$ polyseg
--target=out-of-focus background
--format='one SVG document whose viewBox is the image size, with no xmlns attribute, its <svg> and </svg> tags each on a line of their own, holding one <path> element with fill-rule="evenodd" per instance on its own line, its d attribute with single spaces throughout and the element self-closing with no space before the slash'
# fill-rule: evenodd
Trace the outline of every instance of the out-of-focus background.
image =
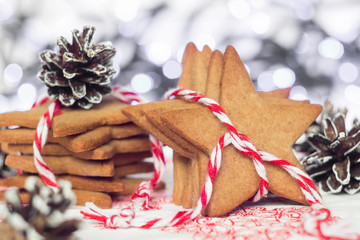
<svg viewBox="0 0 360 240">
<path fill-rule="evenodd" d="M 360 117 L 360 0 L 228 0 L 154 0 L 150 1 L 138 0 L 0 0 L 0 112 L 28 109 L 37 96 L 46 90 L 41 81 L 35 77 L 41 65 L 37 54 L 44 49 L 54 49 L 57 37 L 64 36 L 71 42 L 71 30 L 76 29 L 82 30 L 83 25 L 96 26 L 95 42 L 111 40 L 117 51 L 114 61 L 114 65 L 117 72 L 113 84 L 131 87 L 135 91 L 145 95 L 149 100 L 159 100 L 167 89 L 174 87 L 181 72 L 181 60 L 184 47 L 189 41 L 193 41 L 200 50 L 206 44 L 212 48 L 223 51 L 227 45 L 235 46 L 243 60 L 258 90 L 267 91 L 279 88 L 292 87 L 291 99 L 309 99 L 313 102 L 321 104 L 327 99 L 331 100 L 336 107 L 348 107 L 350 120 L 355 116 Z"/>
</svg>

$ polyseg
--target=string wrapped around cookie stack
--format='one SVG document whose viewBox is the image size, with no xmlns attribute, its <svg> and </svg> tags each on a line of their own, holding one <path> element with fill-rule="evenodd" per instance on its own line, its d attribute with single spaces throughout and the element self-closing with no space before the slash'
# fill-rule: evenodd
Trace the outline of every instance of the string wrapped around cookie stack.
<svg viewBox="0 0 360 240">
<path fill-rule="evenodd" d="M 48 50 L 40 52 L 40 59 L 44 64 L 38 76 L 48 87 L 48 94 L 39 97 L 31 110 L 23 112 L 12 112 L 0 114 L 0 126 L 21 126 L 14 129 L 5 129 L 0 132 L 0 139 L 3 151 L 8 153 L 6 160 L 6 165 L 21 170 L 22 174 L 17 176 L 0 180 L 0 186 L 4 188 L 14 186 L 22 188 L 25 181 L 29 176 L 39 174 L 45 183 L 56 190 L 58 179 L 71 181 L 78 205 L 83 205 L 87 202 L 92 202 L 103 208 L 110 208 L 112 204 L 112 197 L 131 195 L 145 179 L 140 178 L 132 175 L 139 173 L 155 172 L 154 179 L 143 184 L 137 194 L 138 198 L 142 198 L 145 205 L 148 200 L 148 191 L 155 189 L 162 189 L 166 186 L 160 180 L 160 169 L 165 163 L 162 153 L 161 146 L 155 139 L 149 140 L 148 134 L 134 124 L 125 115 L 121 113 L 121 109 L 133 102 L 145 101 L 134 93 L 119 87 L 110 88 L 109 84 L 115 72 L 112 65 L 112 58 L 116 53 L 110 42 L 93 44 L 94 27 L 85 26 L 82 33 L 77 30 L 73 30 L 73 39 L 71 44 L 61 37 L 57 41 L 58 53 Z M 152 149 L 155 149 L 157 161 L 155 165 L 146 159 L 152 156 Z"/>
</svg>

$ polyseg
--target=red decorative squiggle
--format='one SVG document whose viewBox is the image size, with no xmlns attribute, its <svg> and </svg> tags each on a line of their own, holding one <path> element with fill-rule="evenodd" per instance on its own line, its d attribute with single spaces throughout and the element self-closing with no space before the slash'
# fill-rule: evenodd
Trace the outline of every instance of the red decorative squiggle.
<svg viewBox="0 0 360 240">
<path fill-rule="evenodd" d="M 239 239 L 266 240 L 271 239 L 286 240 L 292 237 L 309 237 L 302 227 L 302 222 L 303 216 L 315 211 L 310 207 L 300 206 L 267 207 L 251 206 L 241 207 L 234 210 L 229 214 L 223 217 L 217 218 L 202 217 L 179 226 L 162 228 L 161 231 L 178 234 L 181 233 L 186 233 L 193 234 L 193 239 L 203 240 L 208 239 Z M 336 222 L 337 218 L 331 217 L 330 222 Z"/>
</svg>

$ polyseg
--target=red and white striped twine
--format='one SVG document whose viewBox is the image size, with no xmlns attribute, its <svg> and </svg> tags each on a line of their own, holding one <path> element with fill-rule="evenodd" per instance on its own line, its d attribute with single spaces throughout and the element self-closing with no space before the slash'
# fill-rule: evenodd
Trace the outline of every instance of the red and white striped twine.
<svg viewBox="0 0 360 240">
<path fill-rule="evenodd" d="M 38 172 L 46 184 L 56 190 L 58 189 L 56 178 L 54 174 L 44 161 L 41 154 L 43 146 L 45 145 L 53 117 L 57 114 L 61 113 L 61 105 L 59 101 L 55 101 L 50 104 L 46 113 L 41 118 L 37 126 L 36 133 L 33 144 L 34 152 L 34 162 Z M 132 206 L 137 209 L 142 209 L 144 210 L 152 208 L 149 205 L 151 193 L 161 180 L 166 164 L 162 149 L 162 143 L 150 135 L 149 138 L 151 142 L 154 159 L 154 177 L 149 181 L 145 181 L 141 183 L 132 197 Z M 137 103 L 144 103 L 146 100 L 135 93 L 120 87 L 114 87 L 111 95 L 121 102 L 128 104 Z M 33 107 L 39 106 L 44 104 L 50 100 L 46 93 L 39 96 L 39 97 L 33 105 Z"/>
<path fill-rule="evenodd" d="M 116 99 L 122 102 L 130 105 L 131 104 L 134 102 L 139 103 L 145 103 L 146 101 L 146 100 L 136 93 L 131 91 L 127 89 L 122 87 L 116 86 L 117 87 L 113 87 L 112 94 Z"/>
<path fill-rule="evenodd" d="M 61 113 L 60 102 L 56 101 L 50 104 L 47 111 L 41 118 L 37 126 L 33 144 L 34 156 L 34 162 L 37 170 L 39 174 L 42 178 L 46 185 L 56 190 L 58 189 L 58 185 L 54 174 L 44 161 L 41 154 L 43 148 L 45 144 L 47 139 L 48 133 L 53 117 L 57 114 Z M 48 99 L 45 101 L 39 101 L 39 103 L 45 103 Z M 37 103 L 33 105 L 36 106 Z"/>
<path fill-rule="evenodd" d="M 87 203 L 85 210 L 81 212 L 85 218 L 96 220 L 103 223 L 106 228 L 121 228 L 134 227 L 146 229 L 180 225 L 201 215 L 201 212 L 210 201 L 213 189 L 213 182 L 220 168 L 221 164 L 223 148 L 231 143 L 243 154 L 250 157 L 253 161 L 256 170 L 260 178 L 259 190 L 251 200 L 256 201 L 268 193 L 268 182 L 263 161 L 270 162 L 284 169 L 296 180 L 310 205 L 315 209 L 311 214 L 304 216 L 303 226 L 305 231 L 309 234 L 325 239 L 360 239 L 360 235 L 356 231 L 351 228 L 350 224 L 342 222 L 335 223 L 330 224 L 330 211 L 324 207 L 322 200 L 316 189 L 314 184 L 307 174 L 303 172 L 294 165 L 285 160 L 280 159 L 266 152 L 258 151 L 248 137 L 238 132 L 222 108 L 214 101 L 196 92 L 182 89 L 177 89 L 168 92 L 165 96 L 166 99 L 175 98 L 181 98 L 203 104 L 208 107 L 219 120 L 225 124 L 229 131 L 220 138 L 209 159 L 208 170 L 206 181 L 196 208 L 191 211 L 181 211 L 167 217 L 163 218 L 144 219 L 136 215 L 136 211 L 151 209 L 149 205 L 150 196 L 152 191 L 161 179 L 165 169 L 166 164 L 162 150 L 162 144 L 151 136 L 153 154 L 155 158 L 154 164 L 155 170 L 153 180 L 141 183 L 133 196 L 129 207 L 121 209 L 119 214 L 109 216 L 101 209 L 97 207 L 92 203 Z M 47 133 L 49 127 L 53 116 L 60 112 L 60 108 L 56 103 L 50 104 L 48 112 L 43 117 L 38 126 L 34 144 L 34 153 L 36 146 L 37 155 L 34 162 L 40 161 L 37 167 L 41 176 L 56 181 L 48 172 L 52 172 L 41 159 L 41 148 L 46 141 Z M 114 88 L 113 94 L 117 99 L 131 105 L 133 101 L 140 103 L 144 101 L 134 93 L 118 88 Z M 330 230 L 339 227 L 347 230 L 345 231 L 336 231 Z M 49 183 L 57 186 L 52 182 Z"/>
<path fill-rule="evenodd" d="M 315 204 L 322 204 L 322 200 L 316 189 L 314 184 L 308 175 L 299 169 L 294 165 L 285 160 L 280 159 L 266 152 L 257 150 L 254 145 L 248 137 L 238 132 L 233 124 L 219 104 L 212 100 L 194 91 L 181 89 L 177 89 L 166 94 L 166 98 L 182 98 L 194 102 L 198 102 L 208 107 L 212 112 L 222 122 L 223 122 L 228 129 L 228 132 L 222 137 L 226 139 L 230 137 L 232 140 L 225 141 L 232 144 L 244 155 L 250 157 L 253 161 L 257 172 L 261 179 L 258 193 L 254 196 L 253 200 L 257 201 L 268 192 L 268 181 L 266 177 L 266 171 L 262 161 L 270 162 L 284 169 L 298 182 L 306 198 L 311 206 Z M 219 151 L 222 152 L 222 147 Z"/>
</svg>

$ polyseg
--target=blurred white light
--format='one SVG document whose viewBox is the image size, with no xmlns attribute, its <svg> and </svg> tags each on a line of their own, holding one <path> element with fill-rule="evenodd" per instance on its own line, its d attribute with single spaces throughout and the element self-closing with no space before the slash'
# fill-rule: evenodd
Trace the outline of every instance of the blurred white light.
<svg viewBox="0 0 360 240">
<path fill-rule="evenodd" d="M 4 82 L 7 86 L 12 87 L 16 87 L 20 82 L 23 75 L 23 71 L 21 67 L 17 64 L 9 64 L 4 70 Z"/>
<path fill-rule="evenodd" d="M 23 34 L 24 34 L 23 37 L 26 42 L 26 44 L 29 44 L 34 52 L 36 52 L 40 51 L 46 47 L 46 43 L 52 41 L 54 41 L 54 33 L 48 29 L 47 23 L 40 18 L 30 18 L 24 22 L 24 26 L 22 30 Z M 66 33 L 64 33 L 64 38 L 65 36 L 68 40 L 71 35 L 71 31 L 66 31 Z M 60 25 L 65 28 L 64 23 Z M 40 39 L 39 36 L 43 36 Z M 55 46 L 54 49 L 55 51 Z"/>
<path fill-rule="evenodd" d="M 182 69 L 181 65 L 178 61 L 172 60 L 168 60 L 163 66 L 163 73 L 167 78 L 171 79 L 175 79 L 180 77 Z"/>
<path fill-rule="evenodd" d="M 294 8 L 295 10 L 295 12 L 299 19 L 306 21 L 312 19 L 315 13 L 315 10 L 313 5 L 311 2 L 304 0 L 300 1 L 295 1 L 295 5 L 296 4 Z"/>
<path fill-rule="evenodd" d="M 0 113 L 3 113 L 9 111 L 9 102 L 7 98 L 5 96 L 1 95 L 0 96 Z"/>
<path fill-rule="evenodd" d="M 119 0 L 121 1 L 117 1 L 115 7 L 114 5 L 114 10 L 117 17 L 122 21 L 127 22 L 132 21 L 136 17 L 139 5 L 139 2 L 136 0 L 130 0 L 132 1 L 124 0 Z"/>
<path fill-rule="evenodd" d="M 350 85 L 345 88 L 345 96 L 347 99 L 349 101 L 356 104 L 360 104 L 360 87 L 355 85 Z"/>
<path fill-rule="evenodd" d="M 169 59 L 171 55 L 171 48 L 167 43 L 161 42 L 154 42 L 150 44 L 147 47 L 146 52 L 147 50 L 147 55 L 150 61 L 154 63 L 154 64 L 161 65 Z"/>
<path fill-rule="evenodd" d="M 136 92 L 140 93 L 144 93 L 148 92 L 153 88 L 154 84 L 152 77 L 146 74 L 142 74 L 136 74 L 131 80 L 131 88 L 135 90 Z"/>
<path fill-rule="evenodd" d="M 293 88 L 291 89 L 289 98 L 293 100 L 299 100 L 297 101 L 307 100 L 308 98 L 307 94 L 307 90 L 302 86 L 293 86 L 295 87 L 291 87 Z"/>
<path fill-rule="evenodd" d="M 17 91 L 18 98 L 24 103 L 30 105 L 35 101 L 36 95 L 36 90 L 34 86 L 28 83 L 25 83 L 20 86 Z"/>
<path fill-rule="evenodd" d="M 216 44 L 215 41 L 215 40 L 211 35 L 207 34 L 200 34 L 194 41 L 194 43 L 199 50 L 201 51 L 205 45 L 207 45 L 212 49 L 214 49 Z"/>
<path fill-rule="evenodd" d="M 275 89 L 275 87 L 274 83 L 272 79 L 273 79 L 273 73 L 271 71 L 267 71 L 262 73 L 258 76 L 257 83 L 258 87 L 260 91 L 270 91 L 274 89 Z"/>
<path fill-rule="evenodd" d="M 262 41 L 258 38 L 254 38 L 256 37 L 250 38 L 243 37 L 239 39 L 233 45 L 235 48 L 239 50 L 242 60 L 252 59 L 256 57 L 260 52 L 262 49 Z"/>
<path fill-rule="evenodd" d="M 349 62 L 345 62 L 341 64 L 339 68 L 339 75 L 341 80 L 347 83 L 350 83 L 355 81 L 358 76 L 358 68 L 353 64 Z"/>
<path fill-rule="evenodd" d="M 241 0 L 229 0 L 228 4 L 228 8 L 231 14 L 235 17 L 239 19 L 245 19 L 243 18 L 249 17 L 248 16 L 250 12 L 250 7 L 247 1 Z"/>
<path fill-rule="evenodd" d="M 269 5 L 270 0 L 252 0 L 248 2 L 254 7 L 257 8 L 262 8 L 267 6 L 268 5 Z"/>
<path fill-rule="evenodd" d="M 267 32 L 269 28 L 270 24 L 270 20 L 268 16 L 264 13 L 258 13 L 254 15 L 253 15 L 251 19 L 251 27 L 254 32 L 258 34 L 263 34 Z"/>
<path fill-rule="evenodd" d="M 309 41 L 310 43 L 309 35 L 306 33 L 304 33 L 301 37 L 299 42 L 297 46 L 296 47 L 295 52 L 299 54 L 303 54 L 307 52 L 309 49 Z"/>
<path fill-rule="evenodd" d="M 337 40 L 332 38 L 327 38 L 320 42 L 320 43 L 318 47 L 319 52 L 321 56 L 328 58 L 334 59 L 338 59 L 341 58 L 344 52 L 344 48 L 342 44 Z"/>
<path fill-rule="evenodd" d="M 135 50 L 136 46 L 135 43 L 134 43 L 127 39 L 124 38 L 119 41 L 115 42 L 114 46 L 117 50 L 117 52 L 113 59 L 114 66 L 115 65 L 119 65 L 121 67 L 120 68 L 129 64 L 135 54 Z"/>
<path fill-rule="evenodd" d="M 159 87 L 162 82 L 162 79 L 158 73 L 154 72 L 148 72 L 147 75 L 150 76 L 151 79 L 152 77 L 153 83 L 152 89 L 154 89 L 158 87 Z"/>
<path fill-rule="evenodd" d="M 4 21 L 10 18 L 13 14 L 15 10 L 14 9 L 13 1 L 6 0 L 4 1 L 0 1 L 0 21 Z"/>
<path fill-rule="evenodd" d="M 185 47 L 183 47 L 179 49 L 176 55 L 177 61 L 181 63 L 183 59 L 183 55 L 185 50 Z"/>
<path fill-rule="evenodd" d="M 290 68 L 282 68 L 275 70 L 275 71 L 273 75 L 273 80 L 276 87 L 280 88 L 284 88 L 291 87 L 294 83 L 296 79 L 295 74 Z"/>
<path fill-rule="evenodd" d="M 359 29 L 358 24 L 360 20 L 359 9 L 359 4 L 358 0 L 353 2 L 357 4 L 344 4 L 344 1 L 333 1 L 334 4 L 327 4 L 322 7 L 316 9 L 316 21 L 323 29 L 328 35 L 335 37 L 341 41 L 349 43 L 357 39 L 359 35 Z"/>
</svg>

